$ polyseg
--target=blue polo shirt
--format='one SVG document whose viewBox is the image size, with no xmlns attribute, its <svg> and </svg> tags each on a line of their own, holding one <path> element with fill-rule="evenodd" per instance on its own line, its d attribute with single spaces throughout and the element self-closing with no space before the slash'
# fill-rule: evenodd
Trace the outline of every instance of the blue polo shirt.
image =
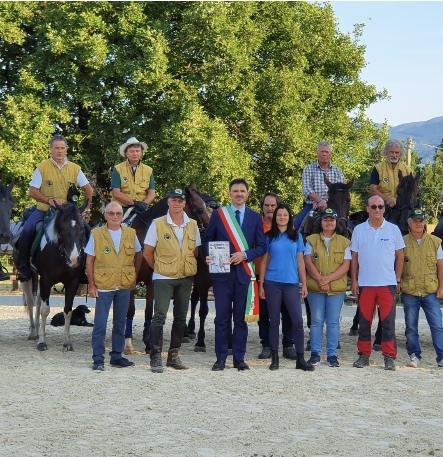
<svg viewBox="0 0 443 457">
<path fill-rule="evenodd" d="M 265 275 L 265 280 L 270 281 L 284 283 L 295 284 L 299 284 L 299 279 L 297 257 L 297 253 L 303 253 L 305 248 L 301 235 L 299 235 L 297 241 L 291 240 L 285 232 L 276 238 L 270 240 L 269 236 L 266 237 L 267 243 L 267 250 L 269 257 L 266 274 Z"/>
</svg>

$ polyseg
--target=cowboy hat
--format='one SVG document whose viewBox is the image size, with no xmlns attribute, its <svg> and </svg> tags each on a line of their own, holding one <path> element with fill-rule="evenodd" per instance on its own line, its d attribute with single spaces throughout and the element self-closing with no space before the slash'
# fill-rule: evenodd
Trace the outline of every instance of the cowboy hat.
<svg viewBox="0 0 443 457">
<path fill-rule="evenodd" d="M 119 147 L 119 152 L 122 157 L 126 157 L 125 153 L 127 148 L 132 145 L 142 146 L 142 152 L 144 152 L 147 148 L 147 144 L 136 139 L 138 138 L 134 137 L 131 137 L 123 144 Z"/>
</svg>

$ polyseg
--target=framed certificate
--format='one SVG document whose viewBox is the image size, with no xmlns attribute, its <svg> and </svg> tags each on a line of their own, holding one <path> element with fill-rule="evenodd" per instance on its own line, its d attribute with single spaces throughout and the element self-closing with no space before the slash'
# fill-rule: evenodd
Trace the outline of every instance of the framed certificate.
<svg viewBox="0 0 443 457">
<path fill-rule="evenodd" d="M 209 255 L 212 259 L 212 263 L 209 265 L 209 273 L 230 273 L 230 243 L 227 241 L 213 241 L 208 243 L 208 247 Z"/>
</svg>

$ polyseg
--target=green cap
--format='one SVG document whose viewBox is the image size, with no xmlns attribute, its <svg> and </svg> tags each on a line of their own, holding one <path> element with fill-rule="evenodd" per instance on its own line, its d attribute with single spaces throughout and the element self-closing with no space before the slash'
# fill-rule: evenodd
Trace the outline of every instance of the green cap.
<svg viewBox="0 0 443 457">
<path fill-rule="evenodd" d="M 409 217 L 412 219 L 418 219 L 422 220 L 426 219 L 426 215 L 424 211 L 423 210 L 419 208 L 415 208 L 410 212 Z"/>
<path fill-rule="evenodd" d="M 330 208 L 328 208 L 324 210 L 321 215 L 321 219 L 330 218 L 337 219 L 338 217 L 337 213 L 332 209 Z"/>
<path fill-rule="evenodd" d="M 171 189 L 167 195 L 168 198 L 180 198 L 184 200 L 186 198 L 185 193 L 181 188 L 173 188 L 175 189 Z"/>
</svg>

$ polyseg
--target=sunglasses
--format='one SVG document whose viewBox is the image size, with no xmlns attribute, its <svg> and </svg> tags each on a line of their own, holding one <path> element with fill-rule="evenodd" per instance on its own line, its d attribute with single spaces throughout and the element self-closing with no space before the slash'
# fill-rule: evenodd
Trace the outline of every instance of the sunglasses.
<svg viewBox="0 0 443 457">
<path fill-rule="evenodd" d="M 384 209 L 385 206 L 383 205 L 374 205 L 376 204 L 368 206 L 373 210 L 379 209 L 380 210 Z"/>
<path fill-rule="evenodd" d="M 108 211 L 105 213 L 111 216 L 121 216 L 124 214 L 121 212 Z"/>
</svg>

